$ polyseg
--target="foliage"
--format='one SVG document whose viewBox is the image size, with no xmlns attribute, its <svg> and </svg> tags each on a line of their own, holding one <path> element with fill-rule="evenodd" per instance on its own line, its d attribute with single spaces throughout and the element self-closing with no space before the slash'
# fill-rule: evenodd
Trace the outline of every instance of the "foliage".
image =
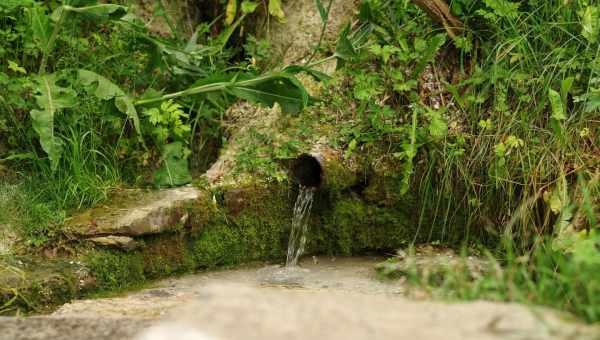
<svg viewBox="0 0 600 340">
<path fill-rule="evenodd" d="M 361 22 L 343 32 L 336 49 L 341 73 L 330 82 L 324 100 L 337 117 L 328 117 L 328 121 L 342 122 L 335 139 L 348 158 L 357 151 L 388 150 L 370 161 L 395 158 L 403 163 L 397 172 L 403 177 L 395 191 L 419 196 L 421 209 L 419 227 L 442 222 L 446 240 L 454 239 L 458 230 L 465 230 L 464 242 L 481 242 L 491 248 L 501 242 L 506 246 L 496 254 L 500 260 L 488 276 L 469 282 L 462 273 L 450 273 L 440 284 L 447 295 L 463 298 L 486 298 L 545 304 L 574 312 L 589 321 L 597 321 L 600 316 L 598 309 L 597 241 L 600 194 L 597 155 L 600 151 L 600 127 L 598 117 L 598 70 L 597 4 L 587 1 L 560 1 L 456 0 L 450 2 L 453 13 L 465 23 L 466 31 L 451 41 L 427 15 L 409 1 L 364 0 L 361 10 Z M 350 37 L 367 32 L 361 48 Z M 432 282 L 417 282 L 428 286 Z"/>
<path fill-rule="evenodd" d="M 239 11 L 244 15 L 253 12 L 257 7 L 260 4 L 256 1 L 243 0 L 240 5 L 240 0 L 228 0 L 225 13 L 225 23 L 228 25 L 232 25 Z M 285 22 L 285 14 L 282 8 L 282 0 L 268 0 L 268 13 L 280 21 Z"/>
<path fill-rule="evenodd" d="M 130 254 L 122 252 L 98 251 L 88 254 L 86 261 L 85 261 L 96 280 L 96 284 L 99 290 L 104 291 L 108 291 L 123 290 L 134 286 L 139 285 L 145 281 L 144 266 L 143 257 L 138 253 Z"/>
<path fill-rule="evenodd" d="M 410 283 L 428 291 L 434 295 L 446 298 L 468 300 L 485 299 L 497 301 L 513 301 L 529 304 L 540 304 L 571 312 L 590 322 L 600 321 L 600 275 L 598 271 L 600 263 L 600 255 L 596 250 L 592 250 L 600 240 L 597 235 L 591 234 L 581 239 L 569 254 L 551 248 L 550 242 L 542 242 L 532 252 L 521 254 L 511 240 L 505 240 L 504 244 L 497 255 L 487 252 L 487 264 L 482 274 L 473 273 L 466 270 L 446 270 L 435 276 L 425 277 L 413 268 L 406 273 Z M 471 260 L 465 257 L 461 260 L 466 263 Z M 495 259 L 502 258 L 501 262 Z"/>
<path fill-rule="evenodd" d="M 493 0 L 479 2 L 467 0 L 452 1 L 452 10 L 467 26 L 466 34 L 451 41 L 438 31 L 429 17 L 409 1 L 396 2 L 368 0 L 361 5 L 360 24 L 345 29 L 338 40 L 336 53 L 342 73 L 327 90 L 325 99 L 341 116 L 331 120 L 343 121 L 336 138 L 349 158 L 355 150 L 377 147 L 389 150 L 387 156 L 401 160 L 403 180 L 397 190 L 402 193 L 417 190 L 423 199 L 421 216 L 432 214 L 450 228 L 455 223 L 453 211 L 465 211 L 469 217 L 466 236 L 494 243 L 508 229 L 524 248 L 532 244 L 535 235 L 557 232 L 559 224 L 576 225 L 576 229 L 595 227 L 598 201 L 592 198 L 590 217 L 579 218 L 563 213 L 562 208 L 550 210 L 541 197 L 557 191 L 568 198 L 573 210 L 583 211 L 582 187 L 597 188 L 593 184 L 598 163 L 593 161 L 600 137 L 596 106 L 597 53 L 598 43 L 588 33 L 596 6 L 584 1 L 576 1 L 564 6 L 550 2 Z M 565 185 L 558 187 L 556 183 L 564 179 Z"/>
<path fill-rule="evenodd" d="M 98 3 L 93 0 L 67 0 L 61 1 L 13 0 L 0 4 L 0 100 L 0 162 L 24 169 L 23 177 L 36 173 L 31 182 L 41 183 L 39 201 L 46 202 L 62 211 L 87 207 L 105 198 L 110 187 L 119 183 L 164 186 L 182 185 L 191 181 L 188 160 L 193 139 L 200 134 L 220 136 L 213 131 L 197 131 L 201 127 L 215 125 L 214 120 L 232 103 L 239 98 L 270 106 L 278 102 L 285 112 L 298 112 L 308 105 L 308 95 L 293 73 L 284 71 L 258 74 L 250 67 L 230 67 L 238 62 L 233 58 L 237 50 L 230 40 L 245 18 L 256 10 L 257 3 L 243 1 L 239 17 L 221 32 L 211 31 L 209 24 L 201 23 L 187 42 L 175 31 L 171 37 L 158 36 L 148 31 L 144 23 L 123 5 Z M 283 19 L 279 2 L 274 0 L 271 5 L 271 14 Z"/>
</svg>

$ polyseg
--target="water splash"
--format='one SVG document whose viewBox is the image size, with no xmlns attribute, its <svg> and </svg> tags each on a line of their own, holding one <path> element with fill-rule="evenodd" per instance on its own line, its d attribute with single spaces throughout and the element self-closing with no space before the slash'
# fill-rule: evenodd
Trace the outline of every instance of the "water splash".
<svg viewBox="0 0 600 340">
<path fill-rule="evenodd" d="M 292 227 L 288 247 L 286 267 L 292 267 L 296 266 L 300 257 L 304 251 L 306 240 L 306 234 L 308 226 L 308 221 L 313 202 L 316 187 L 308 187 L 300 186 L 299 194 L 295 203 L 293 212 Z"/>
</svg>

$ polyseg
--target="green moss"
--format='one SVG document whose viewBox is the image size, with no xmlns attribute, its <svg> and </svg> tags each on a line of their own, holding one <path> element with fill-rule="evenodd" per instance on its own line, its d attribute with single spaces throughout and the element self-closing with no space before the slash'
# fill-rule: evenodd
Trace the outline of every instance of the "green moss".
<svg viewBox="0 0 600 340">
<path fill-rule="evenodd" d="M 197 266 L 192 252 L 190 251 L 189 246 L 184 234 L 178 233 L 171 233 L 173 234 L 159 235 L 150 237 L 145 240 L 146 245 L 140 252 L 143 259 L 145 276 L 149 279 L 159 278 L 176 273 L 188 272 L 192 270 Z"/>
<path fill-rule="evenodd" d="M 352 171 L 345 165 L 340 162 L 336 161 L 329 161 L 325 170 L 326 172 L 326 188 L 332 192 L 338 193 L 355 185 L 360 181 L 356 171 Z"/>
<path fill-rule="evenodd" d="M 369 184 L 363 192 L 363 197 L 369 202 L 381 206 L 392 207 L 397 204 L 406 200 L 407 195 L 401 195 L 400 190 L 401 186 L 402 176 L 393 174 L 395 175 L 370 176 Z"/>
<path fill-rule="evenodd" d="M 331 209 L 321 220 L 322 225 L 315 225 L 311 234 L 316 234 L 316 237 L 309 239 L 310 249 L 317 252 L 346 255 L 360 254 L 369 251 L 378 251 L 395 249 L 413 240 L 415 229 L 412 216 L 399 209 L 387 208 L 366 204 L 362 199 L 351 197 L 345 198 L 340 198 L 336 201 Z"/>
<path fill-rule="evenodd" d="M 140 284 L 149 279 L 154 279 L 177 273 L 182 273 L 194 270 L 197 266 L 189 238 L 183 233 L 168 233 L 145 237 L 141 248 L 132 252 L 125 252 L 118 250 L 95 250 L 86 255 L 84 261 L 90 269 L 91 273 L 95 278 L 97 288 L 101 290 L 122 290 Z"/>
<path fill-rule="evenodd" d="M 0 315 L 6 314 L 25 313 L 32 311 L 43 312 L 49 311 L 53 306 L 67 302 L 76 296 L 78 280 L 76 273 L 75 266 L 63 261 L 20 256 L 16 258 L 10 258 L 0 257 Z"/>
<path fill-rule="evenodd" d="M 217 223 L 207 227 L 193 243 L 193 251 L 197 264 L 201 267 L 211 268 L 222 265 L 229 266 L 251 261 L 262 260 L 269 260 L 281 258 L 283 254 L 280 224 L 276 226 L 264 222 L 259 218 L 250 218 L 246 216 L 237 218 L 233 221 Z"/>
<path fill-rule="evenodd" d="M 144 257 L 138 252 L 130 253 L 114 250 L 110 251 L 106 250 L 96 250 L 87 255 L 85 260 L 90 270 L 90 274 L 95 277 L 97 290 L 122 290 L 140 284 L 146 280 L 144 269 Z"/>
<path fill-rule="evenodd" d="M 242 248 L 243 246 L 240 234 L 225 224 L 211 226 L 201 233 L 200 237 L 194 242 L 193 251 L 198 266 L 211 268 L 221 264 L 226 266 L 237 264 L 243 260 L 242 255 Z"/>
</svg>

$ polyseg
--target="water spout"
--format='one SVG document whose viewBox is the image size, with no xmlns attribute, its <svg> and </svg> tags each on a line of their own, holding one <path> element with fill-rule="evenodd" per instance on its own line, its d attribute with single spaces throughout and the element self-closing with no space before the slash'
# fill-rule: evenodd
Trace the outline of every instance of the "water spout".
<svg viewBox="0 0 600 340">
<path fill-rule="evenodd" d="M 302 154 L 292 161 L 290 171 L 293 178 L 300 185 L 306 187 L 314 187 L 320 190 L 327 190 L 340 191 L 351 187 L 360 182 L 364 175 L 358 162 L 353 159 L 345 159 L 342 152 L 325 146 L 317 146 L 311 152 Z"/>
<path fill-rule="evenodd" d="M 320 158 L 318 154 L 302 154 L 293 161 L 291 171 L 293 176 L 299 184 L 300 186 L 307 187 L 314 187 L 316 188 L 321 186 L 323 182 L 323 171 Z"/>
<path fill-rule="evenodd" d="M 306 240 L 306 235 L 308 227 L 308 222 L 316 188 L 315 186 L 309 187 L 300 185 L 300 189 L 294 208 L 292 221 L 292 225 L 288 247 L 286 267 L 292 267 L 296 266 L 300 257 L 304 251 Z"/>
</svg>

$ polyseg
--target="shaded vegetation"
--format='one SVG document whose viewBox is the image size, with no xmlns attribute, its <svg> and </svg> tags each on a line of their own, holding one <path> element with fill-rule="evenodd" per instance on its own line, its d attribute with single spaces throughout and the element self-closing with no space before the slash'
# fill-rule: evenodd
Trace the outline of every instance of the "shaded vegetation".
<svg viewBox="0 0 600 340">
<path fill-rule="evenodd" d="M 240 50 L 235 44 L 229 45 L 230 39 L 257 7 L 246 1 L 240 6 L 238 19 L 225 25 L 199 24 L 190 38 L 180 36 L 161 6 L 155 7 L 157 17 L 163 17 L 172 31 L 164 36 L 151 32 L 131 7 L 84 0 L 46 1 L 20 0 L 0 4 L 0 56 L 3 61 L 0 67 L 0 166 L 21 170 L 17 176 L 35 191 L 35 205 L 45 205 L 51 210 L 66 212 L 95 205 L 106 198 L 112 187 L 134 185 L 173 186 L 189 183 L 191 179 L 189 161 L 191 149 L 202 156 L 204 145 L 218 144 L 222 134 L 217 122 L 222 113 L 236 97 L 267 105 L 278 103 L 286 111 L 297 112 L 307 105 L 309 97 L 291 72 L 263 73 L 249 62 L 235 57 Z M 53 237 L 40 227 L 39 238 L 32 243 L 40 245 Z"/>
<path fill-rule="evenodd" d="M 238 98 L 286 112 L 275 124 L 259 127 L 249 123 L 239 141 L 232 176 L 249 175 L 251 183 L 240 182 L 237 188 L 222 187 L 212 193 L 211 217 L 203 218 L 201 230 L 149 239 L 140 251 L 93 250 L 85 255 L 100 290 L 116 290 L 134 286 L 148 279 L 195 269 L 235 265 L 245 261 L 281 259 L 285 251 L 292 200 L 285 163 L 321 141 L 340 151 L 345 165 L 332 173 L 312 216 L 308 250 L 313 253 L 350 255 L 368 251 L 388 252 L 410 243 L 435 241 L 486 249 L 493 267 L 476 279 L 468 273 L 448 272 L 431 280 L 409 272 L 412 282 L 448 297 L 467 299 L 481 298 L 539 303 L 571 311 L 591 322 L 600 320 L 599 236 L 600 172 L 600 7 L 595 1 L 531 0 L 452 0 L 449 9 L 465 26 L 452 36 L 410 1 L 362 0 L 358 19 L 345 27 L 328 57 L 315 61 L 318 52 L 327 53 L 329 46 L 317 46 L 304 65 L 273 65 L 268 42 L 245 34 L 260 7 L 257 2 L 232 0 L 210 3 L 215 17 L 205 18 L 184 38 L 158 6 L 156 16 L 163 16 L 169 30 L 159 35 L 123 4 L 97 4 L 88 0 L 55 1 L 9 0 L 0 5 L 0 169 L 0 207 L 0 225 L 13 225 L 32 248 L 51 247 L 60 234 L 60 225 L 70 212 L 100 203 L 117 186 L 177 186 L 192 182 L 189 157 L 205 158 L 207 167 L 226 134 L 219 125 L 224 113 Z M 296 75 L 303 71 L 320 82 L 312 99 Z M 269 0 L 264 14 L 282 20 L 281 1 Z M 330 76 L 316 70 L 322 63 L 337 60 L 337 72 Z M 330 7 L 316 1 L 326 31 Z M 354 163 L 361 170 L 346 178 L 342 167 Z"/>
</svg>

